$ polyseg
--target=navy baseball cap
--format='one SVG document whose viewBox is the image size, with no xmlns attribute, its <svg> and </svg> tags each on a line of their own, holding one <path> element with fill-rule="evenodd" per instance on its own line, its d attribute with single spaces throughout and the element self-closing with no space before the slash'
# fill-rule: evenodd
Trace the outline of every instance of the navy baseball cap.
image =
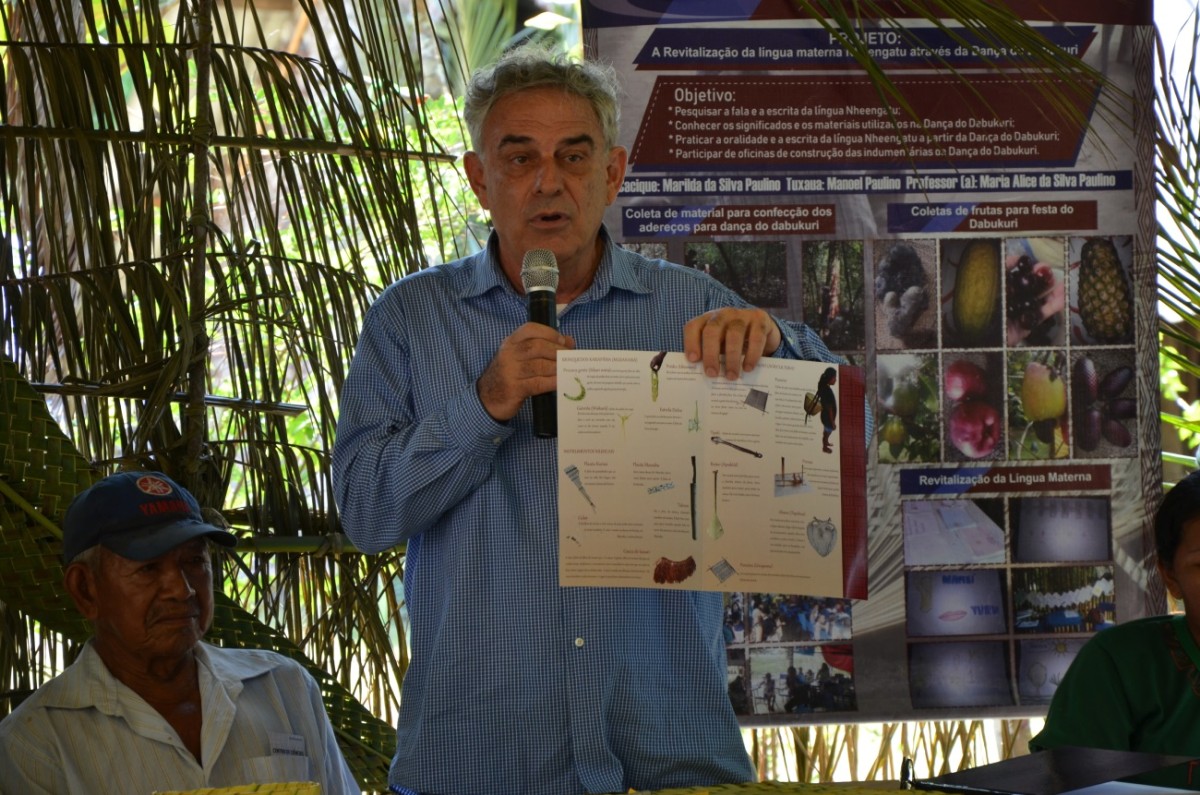
<svg viewBox="0 0 1200 795">
<path fill-rule="evenodd" d="M 127 559 L 142 561 L 153 559 L 198 536 L 204 536 L 225 547 L 235 547 L 236 537 L 227 531 L 204 521 L 197 501 L 188 491 L 161 472 L 125 471 L 108 476 L 78 494 L 67 509 L 63 526 L 63 557 L 68 563 L 85 550 L 98 544 Z"/>
</svg>

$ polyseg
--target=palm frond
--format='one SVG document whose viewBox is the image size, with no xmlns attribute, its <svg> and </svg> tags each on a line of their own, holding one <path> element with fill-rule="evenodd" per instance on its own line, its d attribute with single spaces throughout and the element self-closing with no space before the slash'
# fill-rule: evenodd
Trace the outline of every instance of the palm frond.
<svg viewBox="0 0 1200 795">
<path fill-rule="evenodd" d="M 790 0 L 794 7 L 805 17 L 815 19 L 863 70 L 894 125 L 904 117 L 925 124 L 903 91 L 876 60 L 870 38 L 865 35 L 867 24 L 886 26 L 909 44 L 922 44 L 913 26 L 899 22 L 901 17 L 914 17 L 927 23 L 957 47 L 975 55 L 978 62 L 989 69 L 1017 70 L 1025 75 L 1031 90 L 1036 92 L 1044 105 L 1043 113 L 1071 126 L 1082 127 L 1088 123 L 1088 113 L 1094 105 L 1100 119 L 1118 129 L 1127 128 L 1129 120 L 1121 111 L 1130 101 L 1108 83 L 1100 72 L 1046 38 L 1007 5 L 986 0 L 857 0 L 851 4 L 833 0 Z M 981 111 L 997 112 L 972 82 L 972 70 L 960 70 L 949 57 L 930 50 L 929 64 L 959 82 L 959 98 L 978 106 Z M 917 141 L 905 140 L 907 146 Z"/>
<path fill-rule="evenodd" d="M 1200 107 L 1200 73 L 1196 43 L 1200 34 L 1200 17 L 1194 9 L 1175 45 L 1165 40 L 1175 32 L 1161 30 L 1157 42 L 1158 80 L 1155 104 L 1157 128 L 1155 182 L 1159 223 L 1157 266 L 1161 312 L 1159 335 L 1166 343 L 1160 349 L 1166 372 L 1180 386 L 1171 397 L 1176 410 L 1163 410 L 1161 417 L 1165 427 L 1175 428 L 1178 439 L 1172 440 L 1164 435 L 1165 461 L 1188 470 L 1197 466 L 1195 457 L 1170 454 L 1182 438 L 1192 444 L 1200 434 L 1200 398 L 1196 393 L 1200 383 L 1200 317 L 1195 310 L 1200 303 L 1200 210 L 1195 187 L 1200 181 L 1200 127 L 1196 124 Z"/>
</svg>

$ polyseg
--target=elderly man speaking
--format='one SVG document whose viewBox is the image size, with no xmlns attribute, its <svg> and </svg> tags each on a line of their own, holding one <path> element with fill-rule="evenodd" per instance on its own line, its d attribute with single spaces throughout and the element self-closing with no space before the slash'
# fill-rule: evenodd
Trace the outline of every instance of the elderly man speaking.
<svg viewBox="0 0 1200 795">
<path fill-rule="evenodd" d="M 229 533 L 204 521 L 195 498 L 163 473 L 122 472 L 103 479 L 78 495 L 69 507 L 64 522 L 65 586 L 81 614 L 92 623 L 93 635 L 72 665 L 37 690 L 0 724 L 0 794 L 114 792 L 147 795 L 155 791 L 294 781 L 316 781 L 325 795 L 361 792 L 337 745 L 316 682 L 299 663 L 271 651 L 217 648 L 201 641 L 213 620 L 212 543 L 232 548 L 237 540 Z"/>
</svg>

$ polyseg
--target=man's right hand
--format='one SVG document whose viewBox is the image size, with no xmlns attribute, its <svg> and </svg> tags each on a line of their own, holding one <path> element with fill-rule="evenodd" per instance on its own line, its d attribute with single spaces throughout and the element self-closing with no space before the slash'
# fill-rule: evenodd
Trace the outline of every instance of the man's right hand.
<svg viewBox="0 0 1200 795">
<path fill-rule="evenodd" d="M 490 416 L 499 422 L 506 422 L 517 414 L 523 402 L 531 396 L 554 391 L 557 385 L 556 368 L 556 355 L 559 350 L 570 350 L 575 348 L 574 340 L 543 324 L 527 322 L 503 341 L 499 349 L 476 384 L 481 403 Z"/>
</svg>

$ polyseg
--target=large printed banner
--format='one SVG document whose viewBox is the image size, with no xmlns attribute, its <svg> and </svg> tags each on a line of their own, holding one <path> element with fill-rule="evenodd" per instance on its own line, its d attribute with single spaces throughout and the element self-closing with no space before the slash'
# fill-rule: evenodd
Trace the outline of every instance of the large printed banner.
<svg viewBox="0 0 1200 795">
<path fill-rule="evenodd" d="M 949 31 L 916 17 L 864 23 L 864 40 L 908 107 L 882 94 L 819 21 L 802 17 L 784 0 L 719 3 L 584 0 L 586 55 L 615 65 L 626 93 L 620 134 L 632 161 L 621 193 L 605 220 L 612 235 L 629 247 L 706 271 L 778 317 L 807 322 L 836 351 L 863 368 L 877 435 L 868 443 L 868 598 L 847 599 L 798 594 L 734 592 L 725 596 L 730 699 L 747 724 L 1042 715 L 1063 672 L 1086 639 L 1102 628 L 1165 608 L 1152 566 L 1151 516 L 1160 496 L 1153 218 L 1150 1 L 1010 3 L 1044 38 L 1096 69 L 1095 80 L 1066 84 L 948 21 Z M 1058 103 L 1044 94 L 1062 88 Z"/>
</svg>

